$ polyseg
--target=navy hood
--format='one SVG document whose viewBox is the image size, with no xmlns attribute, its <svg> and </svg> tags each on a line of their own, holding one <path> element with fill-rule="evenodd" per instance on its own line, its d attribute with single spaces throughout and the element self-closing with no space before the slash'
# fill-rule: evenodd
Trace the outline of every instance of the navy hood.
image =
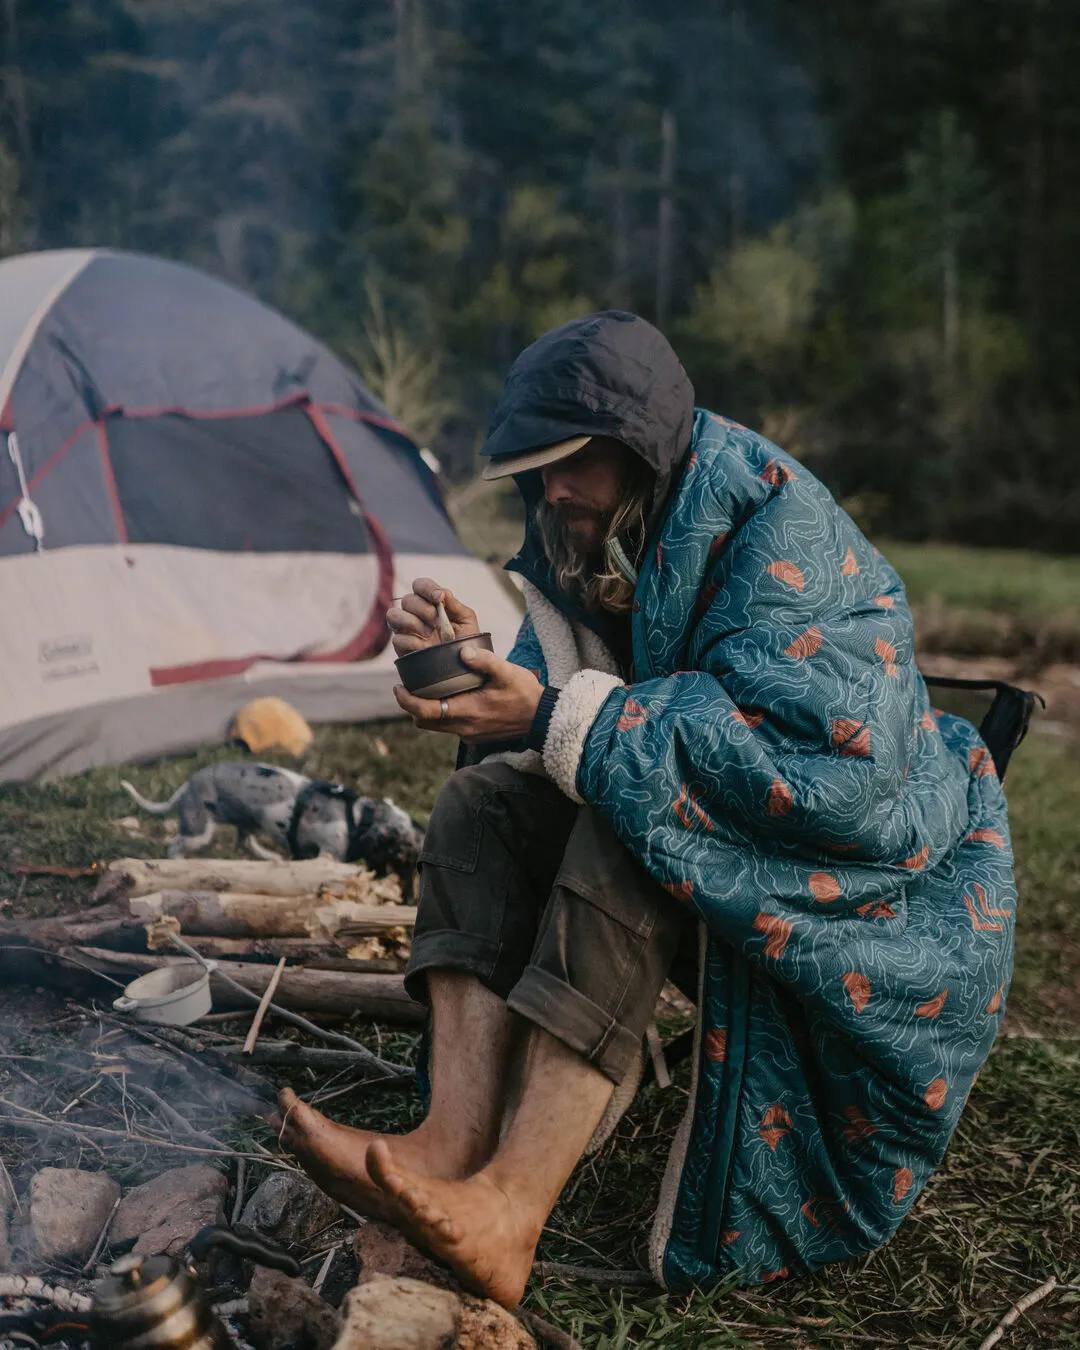
<svg viewBox="0 0 1080 1350">
<path fill-rule="evenodd" d="M 624 443 L 656 473 L 653 513 L 663 504 L 680 469 L 691 439 L 694 411 L 694 390 L 670 343 L 651 323 L 630 313 L 611 309 L 573 320 L 539 338 L 520 354 L 510 369 L 481 454 L 489 457 L 516 454 L 580 435 L 607 436 Z M 538 497 L 539 471 L 516 476 L 528 506 Z"/>
</svg>

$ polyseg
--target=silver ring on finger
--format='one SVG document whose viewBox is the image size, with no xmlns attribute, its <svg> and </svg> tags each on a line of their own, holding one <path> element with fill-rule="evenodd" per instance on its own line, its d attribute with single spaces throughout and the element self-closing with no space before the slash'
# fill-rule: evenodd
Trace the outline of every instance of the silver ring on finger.
<svg viewBox="0 0 1080 1350">
<path fill-rule="evenodd" d="M 443 697 L 440 701 L 440 720 L 446 720 L 450 717 L 450 712 L 447 698 Z"/>
</svg>

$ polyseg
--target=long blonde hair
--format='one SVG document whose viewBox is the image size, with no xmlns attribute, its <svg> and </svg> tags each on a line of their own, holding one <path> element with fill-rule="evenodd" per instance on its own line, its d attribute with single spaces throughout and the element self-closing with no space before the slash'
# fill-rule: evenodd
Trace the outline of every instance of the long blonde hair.
<svg viewBox="0 0 1080 1350">
<path fill-rule="evenodd" d="M 577 599 L 588 610 L 602 609 L 616 613 L 628 612 L 632 607 L 635 584 L 614 561 L 612 545 L 615 541 L 625 542 L 625 552 L 632 559 L 637 558 L 645 541 L 647 512 L 651 500 L 655 478 L 651 469 L 635 455 L 628 467 L 624 499 L 614 513 L 605 533 L 599 560 L 575 543 L 558 508 L 541 499 L 537 509 L 537 521 L 544 550 L 554 569 L 556 583 L 560 590 Z"/>
</svg>

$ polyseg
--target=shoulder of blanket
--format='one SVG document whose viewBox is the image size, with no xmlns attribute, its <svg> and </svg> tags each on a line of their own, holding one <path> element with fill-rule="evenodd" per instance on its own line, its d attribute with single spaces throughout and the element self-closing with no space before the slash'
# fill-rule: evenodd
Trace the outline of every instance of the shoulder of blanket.
<svg viewBox="0 0 1080 1350">
<path fill-rule="evenodd" d="M 758 433 L 706 409 L 697 409 L 687 465 L 669 519 L 669 527 L 681 537 L 711 529 L 714 535 L 707 557 L 707 570 L 724 575 L 745 563 L 745 549 L 792 548 L 799 554 L 791 558 L 781 549 L 770 564 L 774 577 L 798 585 L 800 574 L 819 601 L 830 595 L 845 606 L 864 605 L 887 611 L 899 631 L 911 625 L 902 579 L 836 501 L 827 487 L 802 463 Z M 744 549 L 732 550 L 726 545 L 741 536 Z M 703 499 L 711 499 L 703 510 Z"/>
<path fill-rule="evenodd" d="M 803 484 L 815 493 L 827 491 L 811 472 L 789 454 L 760 434 L 722 416 L 704 409 L 696 409 L 694 427 L 683 485 L 708 486 L 723 496 L 742 496 L 750 510 L 764 504 L 789 485 Z"/>
</svg>

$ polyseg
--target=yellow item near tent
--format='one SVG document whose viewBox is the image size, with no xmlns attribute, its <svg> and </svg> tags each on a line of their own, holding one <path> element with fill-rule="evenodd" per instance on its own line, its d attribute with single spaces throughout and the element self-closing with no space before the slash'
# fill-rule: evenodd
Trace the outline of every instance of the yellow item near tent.
<svg viewBox="0 0 1080 1350">
<path fill-rule="evenodd" d="M 312 743 L 313 733 L 305 719 L 286 701 L 277 697 L 268 696 L 255 699 L 246 705 L 235 717 L 230 734 L 232 738 L 242 740 L 253 753 L 260 753 L 278 746 L 298 757 L 304 754 Z"/>
</svg>

